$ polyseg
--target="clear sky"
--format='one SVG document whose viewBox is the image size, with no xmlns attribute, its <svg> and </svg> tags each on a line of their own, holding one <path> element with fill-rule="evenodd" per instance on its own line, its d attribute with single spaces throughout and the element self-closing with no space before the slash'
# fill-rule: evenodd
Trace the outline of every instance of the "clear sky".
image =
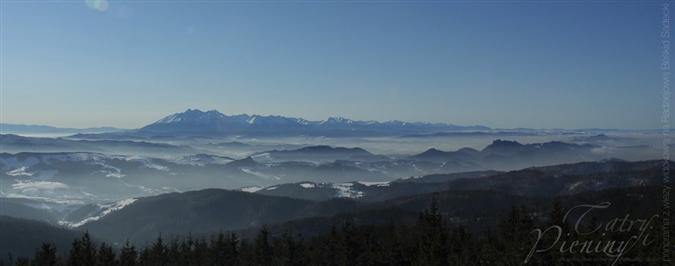
<svg viewBox="0 0 675 266">
<path fill-rule="evenodd" d="M 432 1 L 417 3 L 402 1 L 377 2 L 309 1 L 281 2 L 169 1 L 43 1 L 1 0 L 2 84 L 2 121 L 9 123 L 45 124 L 70 127 L 111 126 L 134 128 L 187 108 L 216 109 L 226 114 L 276 114 L 318 120 L 334 115 L 363 120 L 394 120 L 448 122 L 458 124 L 480 124 L 495 127 L 574 128 L 658 128 L 661 110 L 660 32 L 661 12 L 659 2 L 598 2 L 594 3 L 555 1 L 532 3 L 525 1 L 452 2 Z"/>
</svg>

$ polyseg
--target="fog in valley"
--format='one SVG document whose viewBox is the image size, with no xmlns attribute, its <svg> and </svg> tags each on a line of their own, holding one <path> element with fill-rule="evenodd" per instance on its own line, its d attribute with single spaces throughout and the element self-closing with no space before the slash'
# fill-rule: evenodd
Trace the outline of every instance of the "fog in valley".
<svg viewBox="0 0 675 266">
<path fill-rule="evenodd" d="M 658 131 L 574 130 L 490 130 L 486 131 L 460 131 L 390 136 L 353 137 L 289 136 L 285 137 L 255 136 L 198 137 L 194 136 L 166 136 L 156 137 L 105 136 L 81 134 L 56 137 L 37 137 L 33 134 L 4 134 L 0 136 L 3 152 L 0 156 L 0 190 L 3 212 L 71 227 L 77 227 L 96 220 L 113 211 L 133 202 L 136 198 L 167 193 L 216 188 L 285 196 L 293 195 L 298 192 L 275 190 L 279 187 L 321 191 L 321 198 L 364 198 L 367 189 L 385 188 L 392 182 L 416 179 L 427 175 L 494 170 L 503 171 L 556 164 L 616 159 L 634 161 L 659 158 L 662 137 Z"/>
</svg>

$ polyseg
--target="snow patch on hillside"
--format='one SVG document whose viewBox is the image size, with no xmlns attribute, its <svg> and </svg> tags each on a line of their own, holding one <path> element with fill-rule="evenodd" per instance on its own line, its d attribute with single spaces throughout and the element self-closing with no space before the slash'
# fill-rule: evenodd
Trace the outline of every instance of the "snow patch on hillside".
<svg viewBox="0 0 675 266">
<path fill-rule="evenodd" d="M 300 186 L 304 188 L 315 188 L 316 186 L 315 184 L 311 183 L 301 183 Z"/>
<path fill-rule="evenodd" d="M 257 172 L 247 168 L 241 168 L 242 171 L 248 174 L 249 174 L 266 179 L 270 179 L 281 180 L 281 178 L 277 177 L 278 176 L 268 175 L 263 173 Z"/>
<path fill-rule="evenodd" d="M 257 186 L 250 186 L 248 187 L 244 187 L 239 189 L 244 192 L 254 193 L 258 191 L 263 189 L 263 187 Z"/>
<path fill-rule="evenodd" d="M 337 190 L 337 197 L 355 198 L 359 198 L 363 197 L 363 192 L 353 190 L 353 183 L 335 183 L 334 185 L 333 183 L 333 188 Z"/>
<path fill-rule="evenodd" d="M 390 182 L 386 181 L 382 182 L 374 182 L 360 181 L 356 182 L 358 183 L 369 187 L 372 186 L 382 187 L 386 187 L 390 186 Z"/>
<path fill-rule="evenodd" d="M 572 184 L 568 187 L 568 191 L 573 191 L 579 186 L 585 183 L 582 181 L 578 181 L 580 182 L 576 182 Z"/>
<path fill-rule="evenodd" d="M 274 160 L 269 152 L 265 152 L 267 153 L 263 153 L 250 156 L 256 161 L 261 162 L 271 162 Z"/>
<path fill-rule="evenodd" d="M 93 216 L 88 217 L 78 222 L 59 221 L 59 224 L 65 226 L 73 228 L 79 227 L 90 222 L 96 221 L 113 212 L 118 211 L 122 209 L 135 202 L 138 199 L 132 198 L 128 199 L 124 199 L 119 201 L 105 204 L 97 204 L 100 210 L 98 214 Z"/>
<path fill-rule="evenodd" d="M 156 170 L 168 172 L 170 169 L 168 167 L 153 163 L 147 162 L 143 165 L 147 168 L 154 169 Z"/>
<path fill-rule="evenodd" d="M 12 176 L 33 176 L 34 174 L 27 171 L 28 168 L 26 166 L 22 166 L 22 167 L 6 172 L 7 175 Z"/>
</svg>

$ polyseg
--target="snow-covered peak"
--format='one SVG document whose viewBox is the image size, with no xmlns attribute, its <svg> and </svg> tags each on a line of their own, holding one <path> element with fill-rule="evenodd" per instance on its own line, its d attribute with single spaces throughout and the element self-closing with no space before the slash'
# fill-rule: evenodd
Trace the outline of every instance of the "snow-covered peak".
<svg viewBox="0 0 675 266">
<path fill-rule="evenodd" d="M 350 124 L 354 123 L 354 120 L 349 119 L 342 117 L 330 117 L 326 120 L 322 121 L 322 124 Z"/>
<path fill-rule="evenodd" d="M 225 115 L 215 110 L 203 111 L 197 109 L 188 109 L 181 113 L 176 113 L 163 118 L 153 124 L 163 124 L 184 122 L 185 123 L 205 121 L 211 122 L 215 120 L 226 118 Z"/>
</svg>

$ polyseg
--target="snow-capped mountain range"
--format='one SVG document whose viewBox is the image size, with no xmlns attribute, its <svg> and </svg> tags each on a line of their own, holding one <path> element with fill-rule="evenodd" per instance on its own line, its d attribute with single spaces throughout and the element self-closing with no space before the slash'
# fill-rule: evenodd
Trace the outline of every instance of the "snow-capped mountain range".
<svg viewBox="0 0 675 266">
<path fill-rule="evenodd" d="M 484 126 L 460 126 L 451 124 L 418 122 L 388 121 L 384 122 L 372 121 L 360 121 L 339 117 L 333 117 L 320 121 L 310 121 L 306 119 L 271 115 L 267 116 L 242 114 L 236 115 L 226 115 L 215 110 L 205 111 L 194 109 L 189 109 L 184 112 L 173 114 L 163 118 L 153 123 L 136 130 L 128 131 L 124 134 L 156 135 L 171 136 L 175 135 L 202 136 L 241 135 L 309 135 L 332 136 L 379 135 L 396 135 L 416 133 L 467 130 L 490 130 Z"/>
</svg>

